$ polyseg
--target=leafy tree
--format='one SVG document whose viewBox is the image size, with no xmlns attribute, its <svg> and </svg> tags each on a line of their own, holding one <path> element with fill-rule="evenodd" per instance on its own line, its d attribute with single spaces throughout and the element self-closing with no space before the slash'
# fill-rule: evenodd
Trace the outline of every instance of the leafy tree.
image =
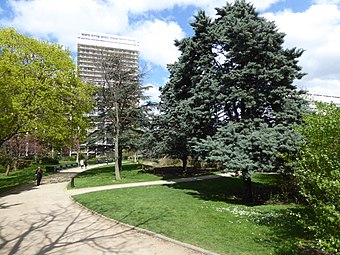
<svg viewBox="0 0 340 255">
<path fill-rule="evenodd" d="M 92 107 L 92 90 L 91 86 L 83 82 L 77 76 L 76 68 L 69 51 L 65 50 L 59 45 L 37 40 L 21 34 L 10 28 L 0 29 L 0 109 L 1 113 L 0 120 L 0 146 L 17 134 L 28 133 L 35 136 L 41 141 L 50 145 L 67 144 L 74 135 L 81 136 L 85 134 L 87 124 L 83 114 L 90 111 Z"/>
<path fill-rule="evenodd" d="M 188 151 L 193 150 L 207 160 L 223 163 L 225 171 L 241 171 L 250 191 L 251 171 L 277 171 L 284 168 L 284 163 L 280 155 L 295 153 L 297 149 L 296 137 L 291 128 L 300 122 L 302 113 L 305 108 L 306 103 L 293 84 L 294 79 L 299 79 L 303 77 L 297 60 L 304 51 L 296 49 L 283 49 L 284 34 L 278 31 L 274 23 L 260 17 L 252 5 L 242 0 L 238 0 L 231 4 L 227 3 L 223 8 L 217 8 L 217 18 L 212 21 L 205 16 L 204 12 L 200 12 L 192 25 L 195 33 L 193 37 L 186 38 L 176 44 L 182 53 L 179 59 L 170 69 L 170 81 L 162 91 L 163 115 L 171 121 L 171 126 L 176 126 L 176 118 L 181 129 L 174 130 L 176 135 L 186 137 Z M 183 137 L 180 141 L 186 141 Z"/>
<path fill-rule="evenodd" d="M 295 172 L 298 182 L 298 187 L 301 193 L 306 199 L 311 210 L 311 214 L 303 214 L 301 220 L 306 228 L 315 234 L 317 244 L 327 251 L 335 254 L 339 250 L 340 244 L 340 197 L 339 199 L 340 190 L 340 108 L 333 104 L 316 103 L 316 110 L 304 116 L 304 121 L 298 130 L 304 137 L 301 149 L 299 153 L 297 170 Z"/>
<path fill-rule="evenodd" d="M 58 141 L 63 140 L 79 127 L 80 131 L 84 131 L 86 126 L 83 114 L 91 110 L 92 95 L 90 86 L 82 82 L 77 76 L 75 65 L 72 60 L 70 52 L 65 50 L 59 45 L 33 39 L 18 33 L 13 29 L 0 29 L 0 36 L 0 108 L 2 113 L 0 117 L 0 145 L 15 135 L 21 133 L 29 132 L 52 141 Z"/>
<path fill-rule="evenodd" d="M 131 65 L 123 54 L 116 54 L 106 55 L 104 54 L 98 64 L 100 68 L 103 81 L 98 91 L 97 98 L 97 104 L 98 116 L 95 120 L 97 128 L 98 137 L 104 139 L 109 139 L 109 144 L 114 142 L 115 163 L 115 177 L 118 181 L 121 179 L 120 174 L 121 168 L 122 152 L 123 146 L 122 139 L 124 131 L 131 130 L 135 123 L 136 116 L 139 114 L 140 108 L 139 103 L 141 99 L 144 99 L 143 92 L 143 88 L 141 85 L 141 74 L 140 74 L 137 66 Z"/>
</svg>

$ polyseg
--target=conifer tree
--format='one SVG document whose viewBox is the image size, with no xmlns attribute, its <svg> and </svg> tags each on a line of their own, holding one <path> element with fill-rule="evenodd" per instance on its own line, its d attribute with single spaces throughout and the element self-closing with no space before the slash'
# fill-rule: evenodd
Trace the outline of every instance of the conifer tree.
<svg viewBox="0 0 340 255">
<path fill-rule="evenodd" d="M 217 18 L 213 21 L 202 12 L 197 15 L 195 22 L 191 24 L 195 33 L 192 37 L 186 38 L 176 44 L 181 52 L 179 60 L 169 68 L 170 74 L 170 80 L 163 90 L 161 99 L 163 116 L 172 117 L 171 121 L 175 121 L 170 126 L 180 125 L 181 129 L 173 131 L 183 137 L 179 141 L 188 141 L 187 150 L 200 155 L 207 160 L 222 163 L 225 171 L 233 171 L 242 172 L 245 182 L 248 186 L 248 198 L 251 199 L 250 179 L 252 171 L 275 171 L 286 170 L 282 155 L 297 152 L 297 138 L 291 128 L 300 122 L 302 113 L 305 108 L 306 103 L 293 83 L 294 79 L 300 79 L 304 75 L 298 65 L 298 59 L 304 51 L 296 48 L 288 49 L 283 48 L 285 33 L 279 32 L 274 23 L 260 16 L 252 5 L 242 0 L 238 0 L 233 3 L 227 3 L 223 8 L 216 8 Z"/>
<path fill-rule="evenodd" d="M 180 158 L 183 162 L 183 169 L 186 170 L 187 160 L 188 156 L 193 156 L 192 143 L 193 139 L 206 137 L 207 134 L 213 134 L 214 127 L 216 116 L 214 109 L 215 102 L 210 99 L 214 84 L 214 78 L 207 75 L 215 61 L 214 54 L 211 50 L 212 44 L 208 30 L 211 25 L 211 19 L 206 16 L 204 12 L 199 12 L 192 24 L 195 34 L 192 38 L 186 38 L 180 41 L 176 41 L 175 44 L 182 53 L 178 61 L 173 64 L 168 66 L 170 73 L 170 77 L 169 81 L 161 91 L 160 116 L 158 116 L 158 127 L 156 131 L 158 135 L 159 141 L 162 141 L 162 151 L 167 154 Z"/>
</svg>

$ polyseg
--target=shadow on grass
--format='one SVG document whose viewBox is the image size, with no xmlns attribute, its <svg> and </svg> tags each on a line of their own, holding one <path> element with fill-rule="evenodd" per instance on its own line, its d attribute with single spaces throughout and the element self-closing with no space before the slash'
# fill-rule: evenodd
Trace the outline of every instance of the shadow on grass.
<svg viewBox="0 0 340 255">
<path fill-rule="evenodd" d="M 179 189 L 183 189 L 188 190 L 187 194 L 189 194 L 197 198 L 205 200 L 214 201 L 220 201 L 228 203 L 237 204 L 245 204 L 243 200 L 244 196 L 244 187 L 243 180 L 239 177 L 221 177 L 221 178 L 205 180 L 194 182 L 186 182 L 173 184 L 168 186 L 172 188 Z M 275 186 L 258 183 L 252 183 L 253 195 L 253 203 L 245 205 L 261 205 L 266 203 L 271 200 L 272 196 L 275 196 L 280 190 Z"/>
<path fill-rule="evenodd" d="M 256 210 L 256 215 L 249 220 L 256 222 L 254 224 L 268 226 L 270 233 L 270 238 L 266 238 L 256 237 L 255 241 L 269 247 L 275 247 L 275 254 L 280 255 L 302 255 L 306 254 L 319 255 L 324 254 L 317 250 L 313 249 L 307 246 L 301 246 L 300 241 L 305 244 L 312 238 L 303 228 L 299 223 L 296 215 L 305 213 L 306 209 L 302 206 L 298 207 L 293 205 L 287 209 L 287 205 L 284 209 L 272 209 Z M 196 198 L 209 201 L 225 202 L 229 204 L 237 204 L 248 205 L 243 202 L 243 179 L 235 177 L 222 177 L 224 178 L 213 179 L 194 182 L 178 183 L 166 186 L 177 189 L 187 190 L 186 193 Z M 252 183 L 253 190 L 254 202 L 250 205 L 259 205 L 272 204 L 272 197 L 279 194 L 279 189 L 274 184 L 275 180 L 270 180 L 270 177 L 266 176 L 269 179 L 263 183 Z"/>
<path fill-rule="evenodd" d="M 139 171 L 142 173 L 146 173 L 151 174 L 162 177 L 164 180 L 176 178 L 186 177 L 203 176 L 201 175 L 213 174 L 213 173 L 215 169 L 208 169 L 210 168 L 205 169 L 201 168 L 187 167 L 187 171 L 186 169 L 185 173 L 181 167 L 145 167 L 145 165 L 141 165 L 140 167 L 143 168 Z"/>
<path fill-rule="evenodd" d="M 305 214 L 307 209 L 301 206 L 302 207 L 294 207 L 287 209 L 277 210 L 274 212 L 262 212 L 255 216 L 253 220 L 259 225 L 267 226 L 270 230 L 271 234 L 271 238 L 263 239 L 265 238 L 258 238 L 254 241 L 261 242 L 267 245 L 275 247 L 275 254 L 280 255 L 324 255 L 323 251 L 308 246 L 308 240 L 312 240 L 312 236 L 304 230 L 301 224 L 299 224 L 297 215 L 301 214 Z"/>
</svg>

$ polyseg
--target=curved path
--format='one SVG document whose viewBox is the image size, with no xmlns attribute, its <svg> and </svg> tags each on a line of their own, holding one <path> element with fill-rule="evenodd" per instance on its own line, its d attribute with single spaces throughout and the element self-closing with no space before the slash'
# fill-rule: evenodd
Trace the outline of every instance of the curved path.
<svg viewBox="0 0 340 255">
<path fill-rule="evenodd" d="M 181 254 L 185 255 L 206 254 L 214 254 L 204 250 L 179 243 L 170 239 L 164 238 L 141 231 L 130 226 L 124 225 L 94 214 L 80 206 L 71 199 L 70 195 L 80 193 L 80 191 L 66 191 L 67 182 L 53 183 L 47 183 L 49 178 L 43 178 L 41 186 L 28 185 L 14 191 L 0 198 L 0 254 L 83 254 L 130 254 L 147 255 L 151 254 L 168 255 Z M 70 173 L 83 171 L 79 168 L 63 171 Z M 89 192 L 105 188 L 101 187 L 86 190 Z"/>
</svg>

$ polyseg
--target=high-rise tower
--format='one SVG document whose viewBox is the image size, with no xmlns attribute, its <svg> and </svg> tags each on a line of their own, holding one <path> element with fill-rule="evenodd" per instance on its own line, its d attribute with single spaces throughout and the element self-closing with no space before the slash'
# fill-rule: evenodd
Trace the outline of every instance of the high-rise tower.
<svg viewBox="0 0 340 255">
<path fill-rule="evenodd" d="M 99 86 L 105 86 L 103 71 L 101 67 L 102 62 L 109 56 L 107 55 L 117 54 L 121 55 L 123 60 L 129 67 L 133 67 L 138 71 L 139 42 L 131 38 L 113 35 L 89 32 L 79 32 L 77 43 L 77 64 L 79 71 L 79 77 L 83 78 L 84 81 Z M 107 148 L 112 148 L 113 144 L 105 134 L 100 140 L 96 139 L 93 141 L 82 145 L 84 153 L 97 155 L 99 154 L 106 153 Z M 89 130 L 89 134 L 94 134 L 101 126 L 106 125 L 105 123 L 94 121 L 94 129 Z M 89 117 L 95 119 L 100 112 L 100 109 L 94 109 Z"/>
<path fill-rule="evenodd" d="M 90 82 L 98 86 L 102 80 L 102 75 L 98 66 L 100 59 L 104 56 L 108 54 L 123 54 L 125 60 L 130 64 L 134 66 L 138 67 L 139 43 L 135 40 L 131 38 L 120 36 L 105 34 L 89 32 L 81 32 L 78 37 L 77 46 L 78 55 L 77 56 L 77 64 L 79 68 L 79 76 L 83 78 L 85 82 Z"/>
</svg>

